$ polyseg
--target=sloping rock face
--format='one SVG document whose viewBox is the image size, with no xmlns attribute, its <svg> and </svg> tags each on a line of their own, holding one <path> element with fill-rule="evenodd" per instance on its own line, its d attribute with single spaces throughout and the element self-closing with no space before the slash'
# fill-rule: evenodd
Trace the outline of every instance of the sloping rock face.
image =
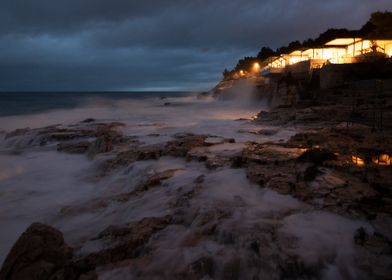
<svg viewBox="0 0 392 280">
<path fill-rule="evenodd" d="M 63 234 L 54 228 L 40 223 L 34 223 L 25 231 L 13 246 L 6 259 L 0 272 L 0 279 L 8 280 L 33 279 L 54 279 L 53 276 L 65 267 L 68 261 L 72 256 L 72 249 L 65 244 L 64 241 Z"/>
<path fill-rule="evenodd" d="M 101 250 L 102 251 L 92 253 L 81 259 L 74 262 L 74 266 L 83 271 L 88 272 L 94 270 L 96 267 L 104 265 L 138 257 L 144 253 L 144 247 L 152 236 L 166 227 L 172 222 L 172 217 L 169 215 L 162 217 L 145 218 L 135 223 L 118 227 L 109 227 L 98 235 L 98 239 L 103 239 L 116 240 L 113 245 L 109 248 Z"/>
<path fill-rule="evenodd" d="M 145 218 L 135 223 L 123 226 L 109 227 L 99 234 L 96 239 L 107 240 L 112 240 L 112 245 L 108 248 L 80 257 L 73 256 L 73 249 L 69 247 L 64 243 L 63 234 L 55 228 L 44 224 L 36 223 L 32 224 L 21 236 L 14 245 L 6 259 L 0 272 L 0 279 L 9 280 L 27 280 L 31 279 L 38 280 L 74 280 L 78 279 L 89 280 L 97 279 L 95 269 L 99 266 L 135 258 L 143 254 L 144 247 L 152 236 L 166 227 L 173 221 L 170 215 L 158 218 Z"/>
</svg>

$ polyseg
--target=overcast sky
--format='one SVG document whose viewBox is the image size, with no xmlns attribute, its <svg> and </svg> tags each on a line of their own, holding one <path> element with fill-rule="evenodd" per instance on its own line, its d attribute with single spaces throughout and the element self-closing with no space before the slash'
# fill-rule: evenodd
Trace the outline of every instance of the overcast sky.
<svg viewBox="0 0 392 280">
<path fill-rule="evenodd" d="M 278 47 L 294 40 L 303 40 L 317 35 L 329 28 L 359 29 L 367 20 L 372 11 L 392 10 L 392 0 L 118 0 L 0 0 L 0 91 L 30 91 L 136 90 L 207 90 L 218 81 L 224 68 L 232 68 L 240 57 L 247 55 L 256 55 L 262 46 Z"/>
</svg>

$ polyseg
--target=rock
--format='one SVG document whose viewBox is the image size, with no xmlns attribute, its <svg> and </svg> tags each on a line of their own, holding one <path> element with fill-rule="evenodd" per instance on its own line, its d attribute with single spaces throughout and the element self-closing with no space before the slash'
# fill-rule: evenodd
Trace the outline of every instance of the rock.
<svg viewBox="0 0 392 280">
<path fill-rule="evenodd" d="M 211 156 L 212 156 L 210 151 L 209 151 L 208 147 L 197 147 L 195 148 L 194 148 L 187 152 L 186 159 L 188 161 L 205 161 Z"/>
<path fill-rule="evenodd" d="M 48 133 L 44 131 L 41 133 L 46 136 L 47 141 L 51 141 L 55 142 L 59 141 L 67 141 L 76 139 L 80 138 L 84 138 L 95 137 L 97 132 L 93 129 L 76 129 L 64 128 L 62 129 L 57 129 L 54 131 Z"/>
<path fill-rule="evenodd" d="M 0 279 L 6 279 L 10 280 L 15 279 L 49 279 L 50 277 L 63 269 L 72 256 L 72 249 L 64 243 L 63 234 L 56 229 L 45 224 L 33 223 L 19 238 L 14 245 L 8 255 L 4 263 L 0 272 Z"/>
<path fill-rule="evenodd" d="M 392 216 L 384 213 L 379 213 L 376 218 L 372 223 L 376 231 L 386 238 L 388 241 L 392 243 Z"/>
<path fill-rule="evenodd" d="M 104 167 L 104 172 L 107 173 L 114 169 L 124 166 L 127 166 L 132 163 L 136 161 L 138 157 L 138 152 L 137 154 L 136 146 L 134 149 L 130 149 L 126 151 L 119 152 L 114 159 L 111 159 L 106 162 Z"/>
<path fill-rule="evenodd" d="M 271 136 L 277 134 L 278 130 L 270 129 L 263 129 L 259 130 L 255 129 L 243 129 L 245 130 L 240 130 L 237 132 L 242 133 L 247 133 L 256 135 Z"/>
<path fill-rule="evenodd" d="M 378 234 L 369 235 L 367 231 L 362 227 L 360 227 L 355 231 L 354 236 L 354 240 L 355 244 L 362 246 L 372 253 L 377 255 L 384 254 L 389 254 L 392 252 L 391 250 L 391 246 L 387 240 Z"/>
<path fill-rule="evenodd" d="M 152 134 L 148 134 L 147 136 L 152 137 L 158 137 L 162 134 L 156 133 L 150 133 Z"/>
<path fill-rule="evenodd" d="M 251 162 L 263 164 L 267 164 L 284 163 L 291 160 L 298 158 L 302 153 L 302 149 L 293 148 L 289 148 L 279 145 L 252 143 L 248 143 L 246 147 L 243 152 L 243 161 L 249 163 Z"/>
<path fill-rule="evenodd" d="M 88 149 L 87 154 L 91 159 L 96 155 L 102 153 L 106 153 L 112 151 L 115 145 L 123 143 L 129 141 L 129 138 L 123 137 L 121 133 L 113 129 L 120 126 L 122 126 L 125 124 L 119 123 L 114 122 L 109 124 L 100 124 L 96 131 L 96 140 L 91 143 Z"/>
<path fill-rule="evenodd" d="M 133 191 L 116 195 L 110 198 L 110 200 L 113 200 L 119 202 L 125 202 L 129 200 L 130 198 L 143 192 L 147 191 L 152 188 L 159 186 L 162 182 L 164 180 L 171 178 L 178 171 L 183 170 L 181 169 L 170 169 L 164 171 L 153 174 L 147 177 L 137 185 Z"/>
<path fill-rule="evenodd" d="M 115 130 L 117 128 L 125 124 L 115 122 L 109 123 L 91 123 L 86 121 L 73 125 L 66 126 L 54 125 L 42 128 L 32 129 L 20 129 L 10 133 L 5 137 L 12 138 L 8 143 L 11 146 L 25 147 L 42 146 L 52 142 L 57 142 L 59 151 L 74 153 L 85 153 L 87 149 L 88 156 L 92 157 L 100 153 L 111 151 L 115 145 L 127 142 L 130 138 L 123 137 L 121 133 Z M 86 139 L 87 138 L 95 138 L 95 141 L 90 140 L 80 141 L 82 139 Z M 87 143 L 91 143 L 88 148 L 86 148 Z"/>
<path fill-rule="evenodd" d="M 295 192 L 293 193 L 295 197 L 303 201 L 311 203 L 313 201 L 315 194 L 315 190 L 307 183 L 303 181 L 302 181 L 295 183 L 295 189 L 294 187 Z"/>
<path fill-rule="evenodd" d="M 246 173 L 247 171 L 247 176 L 249 180 L 258 184 L 262 186 L 266 186 L 269 181 L 274 177 L 276 181 L 271 183 L 271 188 L 283 181 L 291 182 L 295 182 L 295 173 L 296 171 L 292 165 L 284 166 L 277 166 L 270 164 L 263 164 L 251 163 L 247 166 Z"/>
<path fill-rule="evenodd" d="M 86 153 L 90 146 L 90 142 L 86 141 L 81 141 L 83 142 L 71 143 L 59 143 L 57 146 L 57 151 L 69 153 L 74 154 L 82 154 Z"/>
<path fill-rule="evenodd" d="M 299 163 L 300 162 L 310 162 L 317 165 L 322 165 L 325 161 L 336 160 L 337 158 L 335 154 L 327 150 L 321 149 L 311 149 L 306 151 L 298 158 Z"/>
<path fill-rule="evenodd" d="M 22 135 L 30 131 L 30 128 L 25 128 L 23 129 L 17 129 L 5 135 L 5 139 L 11 138 L 13 137 Z"/>
<path fill-rule="evenodd" d="M 320 174 L 322 174 L 319 170 L 317 166 L 313 165 L 312 165 L 308 167 L 307 167 L 303 175 L 303 179 L 306 181 L 312 181 Z"/>
<path fill-rule="evenodd" d="M 278 130 L 274 129 L 263 129 L 257 132 L 259 133 L 256 134 L 267 136 L 271 136 L 277 134 Z"/>
<path fill-rule="evenodd" d="M 162 181 L 171 178 L 178 171 L 183 170 L 181 169 L 170 169 L 163 171 L 155 174 L 149 177 L 143 182 L 142 182 L 136 186 L 135 191 L 136 192 L 140 192 L 145 191 L 151 188 L 161 184 Z"/>
<path fill-rule="evenodd" d="M 317 267 L 307 266 L 302 259 L 297 256 L 288 256 L 282 260 L 280 265 L 281 275 L 280 279 L 320 279 L 321 277 L 320 272 L 322 267 Z"/>
<path fill-rule="evenodd" d="M 263 165 L 253 164 L 249 164 L 246 171 L 247 171 L 247 178 L 251 181 L 256 183 L 264 187 L 267 183 L 272 177 L 269 168 Z"/>
<path fill-rule="evenodd" d="M 143 248 L 154 234 L 166 228 L 172 221 L 172 217 L 168 215 L 161 217 L 153 217 L 145 218 L 137 222 L 124 227 L 112 227 L 105 230 L 100 234 L 98 238 L 115 238 L 121 237 L 115 244 L 113 247 L 99 251 L 99 252 L 92 253 L 78 260 L 74 265 L 79 271 L 88 272 L 94 270 L 96 267 L 137 257 L 143 252 Z"/>
<path fill-rule="evenodd" d="M 363 227 L 361 227 L 357 229 L 354 234 L 354 240 L 355 244 L 363 246 L 366 240 L 368 235 L 366 231 Z"/>
<path fill-rule="evenodd" d="M 102 168 L 104 175 L 105 175 L 118 168 L 122 167 L 127 166 L 136 161 L 143 160 L 157 160 L 163 155 L 164 151 L 161 145 L 149 145 L 140 147 L 140 143 L 138 141 L 134 141 L 127 145 L 127 149 L 116 153 L 116 157 L 108 160 L 104 163 Z"/>
<path fill-rule="evenodd" d="M 192 222 L 193 225 L 199 228 L 203 228 L 207 225 L 215 225 L 216 222 L 231 217 L 233 210 L 228 207 L 224 207 L 216 205 L 214 208 L 206 209 L 199 209 L 197 213 L 194 216 L 194 218 Z"/>
<path fill-rule="evenodd" d="M 225 139 L 221 137 L 207 137 L 204 142 L 206 145 L 210 145 L 221 144 L 225 142 Z"/>
<path fill-rule="evenodd" d="M 205 175 L 202 175 L 198 176 L 197 179 L 196 177 L 194 181 L 196 184 L 200 184 L 203 183 L 205 179 Z"/>
<path fill-rule="evenodd" d="M 212 142 L 205 142 L 203 147 L 197 147 L 193 148 L 187 152 L 186 157 L 186 161 L 204 161 L 207 168 L 210 169 L 216 169 L 225 166 L 238 166 L 239 164 L 238 159 L 242 160 L 242 150 L 244 145 L 228 142 L 225 141 L 232 141 L 229 139 L 222 139 L 222 143 L 218 142 L 215 144 L 211 145 Z"/>
<path fill-rule="evenodd" d="M 123 123 L 119 122 L 112 122 L 108 124 L 109 129 L 112 130 L 116 128 L 123 127 L 127 126 Z"/>
<path fill-rule="evenodd" d="M 231 168 L 240 168 L 244 167 L 246 162 L 244 160 L 242 156 L 234 156 L 232 159 Z"/>
<path fill-rule="evenodd" d="M 223 275 L 222 279 L 226 279 L 231 280 L 240 279 L 241 259 L 237 257 L 235 257 L 224 264 L 223 269 Z"/>
<path fill-rule="evenodd" d="M 137 152 L 137 160 L 156 160 L 160 158 L 162 156 L 163 152 L 161 145 L 146 145 L 148 146 L 143 146 L 138 149 Z"/>
<path fill-rule="evenodd" d="M 83 123 L 88 123 L 95 122 L 95 119 L 93 118 L 88 118 L 80 122 Z"/>
<path fill-rule="evenodd" d="M 78 278 L 78 280 L 96 280 L 98 278 L 95 272 L 93 271 L 91 272 L 85 273 L 80 275 Z M 50 279 L 53 280 L 59 280 L 57 279 Z"/>
<path fill-rule="evenodd" d="M 87 151 L 87 155 L 91 158 L 92 158 L 96 155 L 101 153 L 105 153 L 111 151 L 113 148 L 113 140 L 110 136 L 104 135 L 99 137 L 96 140 L 90 144 Z"/>
<path fill-rule="evenodd" d="M 231 166 L 232 162 L 230 158 L 219 156 L 213 156 L 215 157 L 211 157 L 206 160 L 206 167 L 211 170 L 212 170 L 225 166 Z"/>
<path fill-rule="evenodd" d="M 381 236 L 377 234 L 373 234 L 367 238 L 364 244 L 364 247 L 371 252 L 378 255 L 383 254 L 390 255 L 392 251 L 391 249 L 391 245 Z"/>
<path fill-rule="evenodd" d="M 166 145 L 164 150 L 164 154 L 167 155 L 178 157 L 185 157 L 189 151 L 193 148 L 197 147 L 206 146 L 205 140 L 208 136 L 200 135 L 178 135 L 175 140 L 169 141 Z"/>
<path fill-rule="evenodd" d="M 214 260 L 210 257 L 202 257 L 197 260 L 191 264 L 190 264 L 188 268 L 187 278 L 188 280 L 190 276 L 191 278 L 192 279 L 202 279 L 207 276 L 213 278 L 214 276 Z"/>
<path fill-rule="evenodd" d="M 295 189 L 295 185 L 290 179 L 290 178 L 280 176 L 276 176 L 276 177 L 271 178 L 269 182 L 267 183 L 267 187 L 276 191 L 283 195 L 292 194 L 294 189 Z"/>
</svg>

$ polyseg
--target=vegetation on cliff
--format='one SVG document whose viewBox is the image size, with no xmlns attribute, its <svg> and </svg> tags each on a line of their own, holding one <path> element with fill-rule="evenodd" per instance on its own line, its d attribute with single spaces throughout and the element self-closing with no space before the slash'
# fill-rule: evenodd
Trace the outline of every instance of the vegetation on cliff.
<svg viewBox="0 0 392 280">
<path fill-rule="evenodd" d="M 287 46 L 280 47 L 275 50 L 267 46 L 263 46 L 255 57 L 245 57 L 239 60 L 235 67 L 231 70 L 225 69 L 223 72 L 223 76 L 224 80 L 231 79 L 235 73 L 241 70 L 246 71 L 250 71 L 255 62 L 261 64 L 269 57 L 274 56 L 278 56 L 282 54 L 287 54 L 295 50 L 303 48 L 313 48 L 324 44 L 336 38 L 341 37 L 345 38 L 350 37 L 386 38 L 392 38 L 392 12 L 384 11 L 386 12 L 375 12 L 371 14 L 370 18 L 366 24 L 362 26 L 362 28 L 358 30 L 338 29 L 329 29 L 321 34 L 315 39 L 310 38 L 301 42 L 297 40 L 289 43 Z"/>
</svg>

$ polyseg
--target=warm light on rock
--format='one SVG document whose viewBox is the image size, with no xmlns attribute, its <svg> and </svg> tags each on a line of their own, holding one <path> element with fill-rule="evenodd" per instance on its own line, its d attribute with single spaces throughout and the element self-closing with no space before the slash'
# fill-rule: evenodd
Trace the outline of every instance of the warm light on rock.
<svg viewBox="0 0 392 280">
<path fill-rule="evenodd" d="M 380 154 L 382 155 L 372 157 L 372 162 L 377 165 L 389 165 L 387 166 L 391 165 L 391 157 L 387 154 Z"/>
<path fill-rule="evenodd" d="M 360 167 L 365 166 L 365 162 L 364 159 L 357 156 L 352 155 L 354 156 L 352 156 L 352 161 L 355 165 L 360 166 Z"/>
</svg>

